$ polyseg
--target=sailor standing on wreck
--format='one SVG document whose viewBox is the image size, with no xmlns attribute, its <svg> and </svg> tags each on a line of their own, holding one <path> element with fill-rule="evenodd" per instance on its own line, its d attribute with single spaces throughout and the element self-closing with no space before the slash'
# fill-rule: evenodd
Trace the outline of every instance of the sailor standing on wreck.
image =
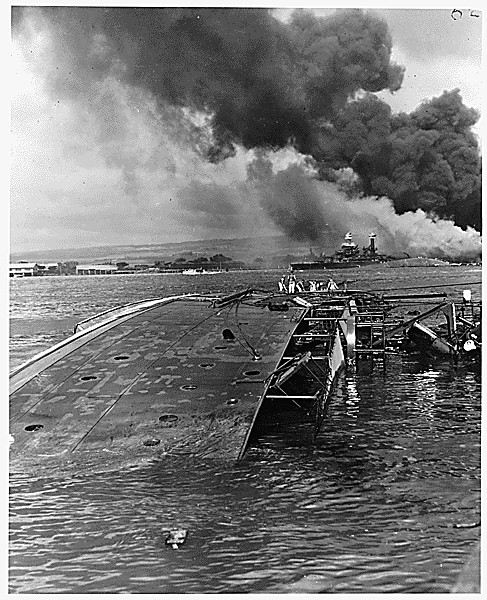
<svg viewBox="0 0 487 600">
<path fill-rule="evenodd" d="M 294 274 L 295 273 L 291 273 L 289 277 L 289 285 L 288 290 L 290 295 L 291 294 L 295 293 L 296 285 L 296 278 Z"/>
<path fill-rule="evenodd" d="M 326 291 L 334 291 L 339 289 L 337 284 L 336 283 L 331 277 L 328 281 L 326 289 Z"/>
</svg>

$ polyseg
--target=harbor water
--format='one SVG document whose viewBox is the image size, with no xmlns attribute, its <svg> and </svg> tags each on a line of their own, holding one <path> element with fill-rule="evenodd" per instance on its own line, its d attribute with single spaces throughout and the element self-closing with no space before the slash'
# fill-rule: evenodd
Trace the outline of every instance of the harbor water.
<svg viewBox="0 0 487 600">
<path fill-rule="evenodd" d="M 315 438 L 306 425 L 286 421 L 263 430 L 242 462 L 231 463 L 220 460 L 193 461 L 182 456 L 111 472 L 73 472 L 60 478 L 10 473 L 9 592 L 13 593 L 444 593 L 449 591 L 479 537 L 480 503 L 480 453 L 481 389 L 480 372 L 463 363 L 401 354 L 387 358 L 385 367 L 366 373 L 347 372 L 339 378 L 327 417 Z M 168 274 L 13 279 L 10 283 L 10 368 L 67 337 L 76 323 L 103 310 L 133 301 L 190 292 L 231 292 L 244 287 L 275 291 L 282 271 L 257 271 L 188 276 Z M 473 299 L 480 300 L 481 266 L 457 266 L 392 268 L 385 265 L 332 272 L 335 281 L 349 280 L 349 287 L 367 290 L 446 291 L 459 302 L 464 288 L 472 289 Z M 187 541 L 177 549 L 164 544 L 168 530 L 188 529 Z M 302 276 L 326 279 L 328 274 L 308 274 Z"/>
</svg>

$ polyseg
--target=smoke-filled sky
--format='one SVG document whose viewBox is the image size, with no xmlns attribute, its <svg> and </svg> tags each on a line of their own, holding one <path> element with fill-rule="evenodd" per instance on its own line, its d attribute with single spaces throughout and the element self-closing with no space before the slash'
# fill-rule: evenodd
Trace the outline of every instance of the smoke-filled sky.
<svg viewBox="0 0 487 600">
<path fill-rule="evenodd" d="M 412 253 L 454 255 L 456 246 L 467 253 L 479 248 L 479 235 L 473 230 L 462 231 L 447 220 L 436 224 L 421 210 L 398 215 L 389 199 L 350 201 L 337 184 L 316 179 L 316 164 L 328 151 L 329 136 L 318 134 L 337 119 L 351 98 L 374 93 L 396 112 L 412 113 L 420 103 L 458 87 L 465 106 L 480 109 L 480 95 L 481 13 L 465 11 L 454 20 L 450 10 L 390 9 L 351 11 L 340 9 L 266 10 L 65 8 L 24 7 L 13 11 L 11 103 L 11 251 L 23 251 L 114 244 L 139 244 L 285 233 L 288 237 L 312 243 L 321 240 L 324 231 L 339 235 L 351 228 L 362 243 L 373 228 L 383 242 L 379 249 L 393 252 L 398 245 Z M 470 147 L 462 131 L 462 156 Z"/>
</svg>

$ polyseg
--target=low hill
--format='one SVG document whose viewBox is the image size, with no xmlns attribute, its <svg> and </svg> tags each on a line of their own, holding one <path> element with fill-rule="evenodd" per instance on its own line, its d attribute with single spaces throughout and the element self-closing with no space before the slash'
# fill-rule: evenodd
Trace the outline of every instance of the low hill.
<svg viewBox="0 0 487 600">
<path fill-rule="evenodd" d="M 152 264 L 156 261 L 173 260 L 178 257 L 184 257 L 211 256 L 217 254 L 222 254 L 239 261 L 252 262 L 258 259 L 262 259 L 264 263 L 269 260 L 292 255 L 303 257 L 309 253 L 310 248 L 308 244 L 301 242 L 294 242 L 283 236 L 234 239 L 220 239 L 170 243 L 135 245 L 125 246 L 121 245 L 101 246 L 94 247 L 10 253 L 10 262 L 17 262 L 21 260 L 32 262 L 57 262 L 76 261 L 80 263 L 95 262 L 110 262 L 125 261 L 131 264 L 142 263 Z M 315 247 L 314 251 L 334 251 L 339 239 L 329 241 L 326 246 Z"/>
</svg>

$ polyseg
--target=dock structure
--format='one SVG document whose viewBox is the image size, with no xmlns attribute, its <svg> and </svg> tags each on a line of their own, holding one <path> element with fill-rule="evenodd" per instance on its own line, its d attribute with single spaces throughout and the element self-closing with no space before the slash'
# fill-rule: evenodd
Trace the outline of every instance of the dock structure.
<svg viewBox="0 0 487 600">
<path fill-rule="evenodd" d="M 107 311 L 79 323 L 71 337 L 27 361 L 10 374 L 10 434 L 14 437 L 10 450 L 11 468 L 19 470 L 85 467 L 97 469 L 110 464 L 139 464 L 147 460 L 184 455 L 192 457 L 236 460 L 244 457 L 261 416 L 292 409 L 318 431 L 332 397 L 333 382 L 343 367 L 358 369 L 365 364 L 385 362 L 394 334 L 411 328 L 411 319 L 390 321 L 390 298 L 353 290 L 289 294 L 255 292 L 249 289 L 227 296 L 182 295 L 136 302 Z M 454 310 L 442 303 L 434 310 L 449 311 L 454 317 Z M 415 320 L 434 314 L 431 308 Z"/>
</svg>

